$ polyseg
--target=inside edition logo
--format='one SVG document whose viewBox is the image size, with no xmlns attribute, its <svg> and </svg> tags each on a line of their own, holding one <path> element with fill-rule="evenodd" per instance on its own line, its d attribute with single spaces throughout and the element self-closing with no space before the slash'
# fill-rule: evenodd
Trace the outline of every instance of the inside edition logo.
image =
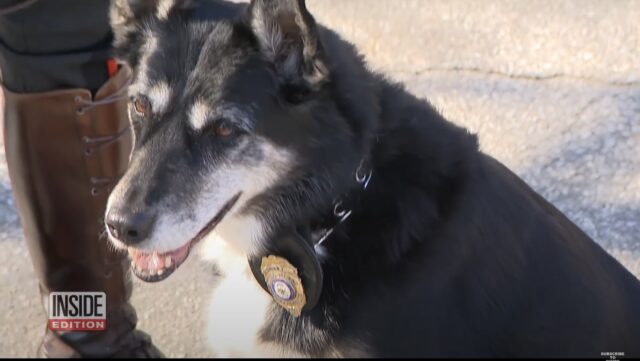
<svg viewBox="0 0 640 361">
<path fill-rule="evenodd" d="M 49 314 L 49 329 L 55 331 L 102 331 L 106 329 L 106 294 L 103 292 L 52 292 L 49 296 L 48 312 Z"/>
</svg>

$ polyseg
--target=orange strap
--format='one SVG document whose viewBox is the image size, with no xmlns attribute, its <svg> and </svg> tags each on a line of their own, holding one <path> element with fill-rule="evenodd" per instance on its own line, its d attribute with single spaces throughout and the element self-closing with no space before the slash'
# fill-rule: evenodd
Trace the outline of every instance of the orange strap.
<svg viewBox="0 0 640 361">
<path fill-rule="evenodd" d="M 110 78 L 114 76 L 115 76 L 118 71 L 118 65 L 115 59 L 111 58 L 107 60 L 107 69 L 108 75 Z"/>
</svg>

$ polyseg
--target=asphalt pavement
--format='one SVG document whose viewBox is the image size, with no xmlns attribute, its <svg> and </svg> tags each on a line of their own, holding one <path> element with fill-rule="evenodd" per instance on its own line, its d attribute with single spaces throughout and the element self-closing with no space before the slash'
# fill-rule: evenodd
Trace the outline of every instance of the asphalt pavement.
<svg viewBox="0 0 640 361">
<path fill-rule="evenodd" d="M 310 0 L 307 5 L 319 21 L 335 29 L 361 49 L 372 69 L 387 73 L 390 78 L 404 82 L 413 93 L 432 102 L 446 117 L 478 134 L 482 149 L 504 163 L 567 215 L 640 279 L 640 25 L 640 1 L 632 0 L 481 0 Z M 215 279 L 212 267 L 192 257 L 183 267 L 166 281 L 156 284 L 144 284 L 136 280 L 132 301 L 138 311 L 140 328 L 150 333 L 158 346 L 169 356 L 205 357 L 215 354 L 204 344 L 205 305 Z M 4 155 L 0 153 L 0 316 L 0 357 L 33 356 L 45 326 L 45 320 L 32 267 L 22 236 L 11 193 Z"/>
</svg>

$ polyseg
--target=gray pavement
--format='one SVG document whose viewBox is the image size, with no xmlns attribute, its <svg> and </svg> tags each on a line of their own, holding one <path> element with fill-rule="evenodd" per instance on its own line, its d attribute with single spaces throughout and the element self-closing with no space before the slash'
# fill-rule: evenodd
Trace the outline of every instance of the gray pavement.
<svg viewBox="0 0 640 361">
<path fill-rule="evenodd" d="M 309 0 L 309 8 L 321 22 L 331 26 L 360 47 L 373 68 L 385 71 L 393 79 L 404 81 L 412 92 L 431 101 L 451 120 L 479 134 L 483 150 L 502 161 L 571 218 L 640 279 L 640 114 L 640 0 L 538 0 L 534 1 L 418 0 Z M 151 333 L 157 344 L 170 356 L 212 356 L 203 341 L 204 306 L 214 280 L 212 268 L 193 257 L 176 274 L 160 284 L 143 284 L 137 280 L 133 300 L 140 317 L 140 327 Z M 37 291 L 37 286 L 15 213 L 4 158 L 0 156 L 0 313 L 0 356 L 33 356 L 45 322 Z"/>
</svg>

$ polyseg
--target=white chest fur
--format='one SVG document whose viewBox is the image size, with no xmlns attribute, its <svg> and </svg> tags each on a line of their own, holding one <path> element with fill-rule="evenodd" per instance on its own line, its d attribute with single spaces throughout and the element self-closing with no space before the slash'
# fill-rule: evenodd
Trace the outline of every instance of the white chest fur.
<svg viewBox="0 0 640 361">
<path fill-rule="evenodd" d="M 215 353 L 221 357 L 270 357 L 299 356 L 272 344 L 265 344 L 259 340 L 258 333 L 264 324 L 266 313 L 271 302 L 271 296 L 264 291 L 254 279 L 248 266 L 246 256 L 237 252 L 222 240 L 220 238 L 208 240 L 205 246 L 205 257 L 215 262 L 222 269 L 223 277 L 214 288 L 208 312 L 208 337 L 209 343 Z"/>
</svg>

